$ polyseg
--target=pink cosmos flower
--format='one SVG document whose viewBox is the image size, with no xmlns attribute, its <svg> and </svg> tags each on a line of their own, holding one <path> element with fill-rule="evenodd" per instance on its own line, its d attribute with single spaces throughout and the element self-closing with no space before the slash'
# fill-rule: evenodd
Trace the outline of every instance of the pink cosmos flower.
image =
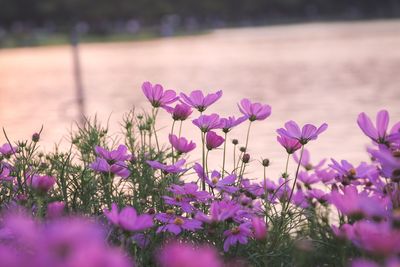
<svg viewBox="0 0 400 267">
<path fill-rule="evenodd" d="M 119 145 L 118 149 L 109 151 L 99 146 L 95 146 L 95 152 L 98 156 L 94 162 L 90 164 L 90 168 L 98 172 L 107 173 L 112 173 L 117 175 L 123 178 L 127 178 L 130 174 L 127 164 L 125 162 L 126 160 L 130 160 L 133 156 L 127 153 L 127 147 L 123 145 Z"/>
<path fill-rule="evenodd" d="M 207 215 L 200 211 L 198 212 L 197 213 L 195 217 L 196 219 L 209 224 L 226 221 L 227 220 L 234 217 L 236 214 L 241 208 L 236 202 L 228 200 L 223 200 L 219 201 L 215 201 L 211 203 L 209 214 Z"/>
<path fill-rule="evenodd" d="M 195 125 L 203 132 L 207 132 L 214 129 L 218 129 L 222 127 L 222 123 L 221 123 L 219 115 L 218 115 L 214 113 L 210 115 L 202 115 L 198 118 L 192 121 L 194 125 Z"/>
<path fill-rule="evenodd" d="M 149 82 L 147 81 L 142 84 L 142 90 L 146 97 L 149 101 L 153 107 L 157 108 L 159 107 L 163 107 L 176 101 L 179 97 L 176 96 L 176 92 L 172 90 L 166 90 L 165 92 L 161 84 L 155 84 L 154 86 Z"/>
<path fill-rule="evenodd" d="M 222 131 L 225 133 L 227 133 L 234 127 L 240 124 L 246 120 L 247 120 L 247 116 L 243 116 L 236 119 L 234 116 L 231 116 L 227 118 L 222 118 L 220 119 Z"/>
<path fill-rule="evenodd" d="M 175 164 L 169 165 L 163 164 L 157 161 L 152 161 L 148 160 L 146 161 L 148 165 L 155 169 L 159 169 L 167 173 L 178 173 L 187 171 L 189 169 L 184 169 L 183 167 L 186 161 L 187 160 L 182 159 L 180 160 L 178 160 Z"/>
<path fill-rule="evenodd" d="M 179 138 L 175 135 L 171 135 L 170 133 L 169 137 L 169 141 L 173 148 L 181 154 L 190 152 L 191 151 L 196 148 L 196 144 L 191 141 L 190 142 L 185 138 L 183 137 Z"/>
<path fill-rule="evenodd" d="M 285 123 L 285 128 L 281 128 L 277 130 L 277 133 L 281 135 L 281 136 L 285 136 L 289 138 L 297 139 L 302 145 L 307 144 L 310 140 L 314 140 L 317 139 L 318 135 L 325 131 L 327 129 L 328 125 L 324 122 L 318 129 L 316 126 L 309 124 L 304 125 L 300 131 L 300 129 L 296 122 L 292 121 L 289 121 Z"/>
<path fill-rule="evenodd" d="M 52 219 L 61 217 L 63 215 L 65 207 L 65 203 L 63 202 L 57 201 L 55 202 L 49 203 L 47 207 L 47 218 L 51 218 Z"/>
<path fill-rule="evenodd" d="M 221 145 L 223 144 L 224 140 L 225 139 L 221 136 L 212 131 L 208 131 L 206 135 L 206 146 L 208 150 L 211 150 L 217 148 Z"/>
<path fill-rule="evenodd" d="M 271 112 L 271 107 L 268 105 L 264 105 L 260 103 L 252 103 L 248 98 L 247 100 L 246 98 L 241 100 L 240 104 L 238 104 L 239 109 L 242 114 L 243 114 L 251 121 L 259 120 L 263 120 L 270 116 Z"/>
<path fill-rule="evenodd" d="M 190 96 L 185 95 L 187 94 L 181 93 L 180 96 L 182 100 L 182 101 L 198 110 L 199 112 L 203 112 L 204 111 L 211 105 L 221 98 L 222 94 L 222 90 L 220 90 L 215 93 L 208 94 L 206 97 L 201 90 L 195 90 L 190 93 Z"/>
<path fill-rule="evenodd" d="M 17 152 L 18 148 L 14 146 L 12 146 L 8 143 L 3 144 L 0 148 L 0 154 L 5 157 L 8 157 L 13 154 Z"/>
<path fill-rule="evenodd" d="M 258 240 L 263 240 L 266 238 L 267 234 L 267 226 L 264 220 L 258 217 L 253 217 L 252 220 L 252 225 L 254 233 L 254 237 Z"/>
<path fill-rule="evenodd" d="M 34 189 L 41 193 L 45 193 L 49 191 L 54 185 L 56 183 L 56 179 L 54 177 L 46 175 L 43 176 L 35 174 L 28 177 L 26 183 Z"/>
<path fill-rule="evenodd" d="M 183 230 L 194 231 L 195 231 L 202 228 L 201 225 L 203 224 L 199 221 L 194 219 L 188 219 L 181 216 L 178 216 L 174 214 L 163 213 L 159 213 L 154 217 L 161 222 L 165 223 L 165 224 L 159 227 L 156 232 L 158 233 L 167 231 L 176 235 L 180 234 Z"/>
<path fill-rule="evenodd" d="M 359 114 L 357 121 L 359 126 L 364 133 L 366 135 L 370 138 L 377 143 L 386 144 L 390 138 L 390 135 L 394 135 L 399 133 L 400 126 L 400 122 L 397 122 L 392 128 L 389 135 L 387 132 L 389 121 L 389 114 L 387 110 L 382 110 L 377 113 L 376 119 L 376 128 L 373 124 L 371 120 L 364 112 Z"/>
<path fill-rule="evenodd" d="M 380 165 L 381 173 L 384 177 L 391 178 L 396 181 L 400 181 L 400 158 L 395 156 L 393 152 L 386 148 L 386 147 L 381 146 L 380 145 L 379 150 L 372 149 L 368 149 L 369 152 L 375 159 Z"/>
<path fill-rule="evenodd" d="M 248 242 L 248 238 L 252 236 L 251 225 L 250 223 L 243 223 L 238 226 L 234 226 L 234 227 L 228 230 L 224 231 L 223 235 L 226 237 L 223 247 L 224 247 L 224 251 L 227 252 L 231 246 L 235 245 L 238 243 L 242 244 L 246 244 Z"/>
<path fill-rule="evenodd" d="M 308 171 L 313 169 L 318 170 L 323 166 L 326 160 L 326 159 L 321 160 L 318 164 L 314 165 L 311 163 L 311 159 L 309 151 L 306 149 L 304 149 L 302 158 L 301 162 L 301 166 L 305 168 Z M 298 152 L 293 154 L 293 158 L 297 164 L 298 162 L 299 164 L 300 154 Z"/>
<path fill-rule="evenodd" d="M 290 138 L 282 135 L 278 135 L 280 136 L 277 136 L 277 141 L 285 148 L 287 153 L 289 154 L 293 154 L 296 151 L 301 148 L 301 145 L 297 139 Z"/>
<path fill-rule="evenodd" d="M 119 213 L 117 205 L 113 202 L 111 210 L 104 210 L 104 214 L 108 219 L 111 222 L 115 225 L 125 230 L 130 231 L 140 231 L 145 230 L 153 226 L 153 221 L 152 216 L 146 214 L 138 215 L 136 211 L 133 207 L 128 207 L 130 206 L 124 207 Z"/>
<path fill-rule="evenodd" d="M 183 243 L 173 242 L 166 245 L 161 251 L 158 255 L 158 261 L 161 267 L 220 267 L 224 266 L 223 262 L 219 258 L 218 253 L 216 249 L 208 246 L 204 246 L 196 247 L 193 245 Z"/>
<path fill-rule="evenodd" d="M 187 119 L 192 113 L 192 111 L 191 107 L 183 103 L 179 103 L 181 104 L 176 104 L 174 108 L 167 106 L 163 107 L 172 115 L 173 120 L 178 121 L 183 121 Z"/>
<path fill-rule="evenodd" d="M 234 174 L 229 175 L 224 178 L 221 179 L 221 175 L 218 171 L 214 171 L 211 173 L 211 177 L 208 176 L 203 173 L 203 168 L 199 163 L 195 163 L 193 167 L 193 168 L 196 172 L 198 176 L 201 180 L 206 182 L 211 188 L 217 188 L 218 190 L 230 193 L 233 193 L 239 190 L 239 188 L 235 187 L 234 184 L 237 178 L 238 177 Z"/>
</svg>

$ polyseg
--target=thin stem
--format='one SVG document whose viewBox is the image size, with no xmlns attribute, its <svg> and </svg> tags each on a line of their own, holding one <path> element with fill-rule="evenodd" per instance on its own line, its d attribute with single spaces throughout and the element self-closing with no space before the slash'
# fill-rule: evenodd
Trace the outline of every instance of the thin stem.
<svg viewBox="0 0 400 267">
<path fill-rule="evenodd" d="M 171 142 L 172 159 L 172 164 L 176 163 L 175 162 L 174 152 L 174 148 Z M 174 132 L 175 121 L 174 119 L 172 124 L 171 131 L 171 136 L 172 136 Z"/>
<path fill-rule="evenodd" d="M 245 147 L 246 153 L 247 151 L 247 149 L 249 140 L 250 130 L 252 122 L 253 121 L 250 121 L 247 132 L 246 140 Z"/>
<path fill-rule="evenodd" d="M 227 133 L 225 133 L 224 140 L 223 156 L 222 172 L 222 178 L 224 178 L 225 173 L 225 169 L 226 153 L 226 145 L 227 137 Z"/>
<path fill-rule="evenodd" d="M 152 127 L 153 129 L 156 142 L 156 147 L 157 145 L 158 154 L 160 151 L 159 144 L 157 134 L 155 127 L 156 119 L 158 113 L 158 109 L 154 108 L 153 109 L 153 118 Z"/>
<path fill-rule="evenodd" d="M 297 180 L 300 167 L 302 160 L 303 153 L 304 149 L 304 145 L 302 145 L 301 152 L 298 165 L 296 171 L 294 182 L 292 186 L 291 192 L 286 206 L 285 211 L 286 212 L 288 208 L 293 195 L 293 192 L 296 185 Z"/>
<path fill-rule="evenodd" d="M 286 179 L 288 176 L 288 172 L 287 174 L 288 170 L 288 166 L 289 162 L 290 154 L 288 154 L 286 162 L 285 173 L 284 172 L 285 176 L 284 178 Z"/>
<path fill-rule="evenodd" d="M 179 139 L 181 137 L 182 127 L 183 122 L 181 119 L 179 127 Z"/>
<path fill-rule="evenodd" d="M 205 133 L 203 132 L 201 132 L 202 148 L 202 161 L 203 171 L 203 175 L 206 175 L 205 170 Z M 204 191 L 205 189 L 205 176 L 202 182 L 202 190 Z"/>
</svg>

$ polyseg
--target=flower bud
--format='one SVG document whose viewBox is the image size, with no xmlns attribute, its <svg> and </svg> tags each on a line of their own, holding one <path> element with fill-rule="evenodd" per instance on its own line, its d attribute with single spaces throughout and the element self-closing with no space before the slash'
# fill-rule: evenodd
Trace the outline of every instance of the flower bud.
<svg viewBox="0 0 400 267">
<path fill-rule="evenodd" d="M 247 153 L 243 155 L 242 159 L 243 163 L 248 163 L 250 160 L 250 155 Z"/>
<path fill-rule="evenodd" d="M 37 142 L 40 140 L 40 134 L 38 133 L 34 133 L 32 136 L 32 141 L 36 143 Z"/>
<path fill-rule="evenodd" d="M 262 165 L 265 167 L 268 167 L 270 164 L 270 160 L 266 158 L 267 159 L 263 159 L 262 161 Z"/>
<path fill-rule="evenodd" d="M 238 143 L 239 143 L 237 139 L 233 139 L 232 142 L 233 145 L 238 145 Z"/>
</svg>

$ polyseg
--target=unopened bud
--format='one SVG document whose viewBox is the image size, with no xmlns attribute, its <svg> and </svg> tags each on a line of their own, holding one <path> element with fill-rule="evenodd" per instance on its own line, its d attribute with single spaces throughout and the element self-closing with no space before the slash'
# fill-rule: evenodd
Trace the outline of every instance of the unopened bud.
<svg viewBox="0 0 400 267">
<path fill-rule="evenodd" d="M 268 167 L 270 164 L 270 160 L 268 159 L 263 159 L 262 164 L 264 167 Z"/>
<path fill-rule="evenodd" d="M 247 153 L 243 155 L 242 159 L 243 163 L 248 163 L 250 160 L 250 155 Z"/>
<path fill-rule="evenodd" d="M 238 145 L 238 143 L 239 143 L 237 139 L 233 139 L 232 142 L 233 145 Z"/>
<path fill-rule="evenodd" d="M 38 133 L 34 133 L 32 136 L 32 141 L 34 142 L 38 142 L 40 139 L 40 134 Z"/>
</svg>

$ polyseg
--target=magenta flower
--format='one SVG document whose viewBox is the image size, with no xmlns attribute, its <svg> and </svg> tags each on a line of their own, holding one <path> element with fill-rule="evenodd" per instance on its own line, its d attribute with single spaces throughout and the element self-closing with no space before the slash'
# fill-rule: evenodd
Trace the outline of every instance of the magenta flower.
<svg viewBox="0 0 400 267">
<path fill-rule="evenodd" d="M 400 158 L 395 156 L 390 150 L 382 146 L 378 150 L 368 149 L 369 153 L 374 157 L 376 161 L 380 163 L 381 173 L 384 177 L 388 178 L 392 178 L 395 181 L 400 181 Z"/>
<path fill-rule="evenodd" d="M 210 197 L 209 193 L 205 191 L 199 191 L 198 185 L 196 183 L 192 182 L 190 183 L 186 183 L 182 185 L 178 185 L 174 184 L 170 186 L 169 191 L 177 195 L 183 195 L 187 197 L 193 201 L 198 201 L 203 202 L 209 199 Z"/>
<path fill-rule="evenodd" d="M 196 148 L 196 144 L 191 141 L 189 143 L 187 139 L 183 137 L 179 138 L 175 135 L 171 135 L 170 133 L 169 137 L 169 141 L 173 148 L 181 154 L 190 152 L 191 151 Z"/>
<path fill-rule="evenodd" d="M 15 177 L 11 176 L 11 169 L 12 167 L 10 165 L 2 163 L 0 163 L 0 182 L 3 181 L 9 182 L 15 179 Z"/>
<path fill-rule="evenodd" d="M 202 228 L 201 225 L 202 224 L 200 221 L 193 219 L 188 219 L 181 216 L 178 216 L 174 214 L 164 213 L 160 213 L 155 216 L 155 218 L 161 222 L 165 223 L 165 225 L 160 226 L 157 230 L 156 232 L 158 233 L 167 231 L 176 235 L 180 234 L 183 230 L 194 231 L 195 231 Z"/>
<path fill-rule="evenodd" d="M 328 125 L 325 123 L 321 125 L 318 129 L 314 125 L 308 124 L 304 125 L 300 131 L 300 129 L 298 125 L 293 121 L 289 121 L 285 123 L 285 129 L 283 128 L 277 129 L 277 133 L 283 136 L 297 140 L 303 145 L 307 144 L 310 140 L 314 140 L 317 139 L 318 135 L 325 131 L 327 129 Z"/>
<path fill-rule="evenodd" d="M 326 160 L 326 159 L 321 160 L 318 164 L 314 166 L 311 162 L 311 159 L 309 151 L 306 149 L 304 149 L 303 152 L 302 159 L 300 164 L 308 171 L 313 169 L 318 170 L 323 166 Z M 299 153 L 295 153 L 293 154 L 293 158 L 297 164 L 300 160 L 300 156 Z"/>
<path fill-rule="evenodd" d="M 127 178 L 130 174 L 130 172 L 125 161 L 131 159 L 133 155 L 127 154 L 127 149 L 125 145 L 121 145 L 115 150 L 109 151 L 99 146 L 95 146 L 95 152 L 98 156 L 94 162 L 88 166 L 95 171 L 105 173 L 112 173 L 117 175 L 123 178 Z"/>
<path fill-rule="evenodd" d="M 260 103 L 251 103 L 251 101 L 250 100 L 245 98 L 241 100 L 240 105 L 238 104 L 239 109 L 241 113 L 245 115 L 248 120 L 252 121 L 259 120 L 263 120 L 270 116 L 271 112 L 271 107 L 268 105 L 264 105 Z"/>
<path fill-rule="evenodd" d="M 252 225 L 254 233 L 254 237 L 258 240 L 263 240 L 266 238 L 267 234 L 267 226 L 264 220 L 258 217 L 253 217 L 252 220 Z"/>
<path fill-rule="evenodd" d="M 218 190 L 230 193 L 233 193 L 239 190 L 239 188 L 235 187 L 234 184 L 237 178 L 238 177 L 234 174 L 229 175 L 224 178 L 221 179 L 221 175 L 219 172 L 215 171 L 211 172 L 211 177 L 209 177 L 203 173 L 203 168 L 199 163 L 195 163 L 193 167 L 193 168 L 196 172 L 199 178 L 203 181 L 205 180 L 208 185 L 212 188 L 217 188 Z"/>
<path fill-rule="evenodd" d="M 228 200 L 224 200 L 220 201 L 213 201 L 210 207 L 209 215 L 207 215 L 202 212 L 198 212 L 195 217 L 196 219 L 208 224 L 216 223 L 218 222 L 222 222 L 234 217 L 236 214 L 241 208 L 236 202 Z"/>
<path fill-rule="evenodd" d="M 301 145 L 297 139 L 289 138 L 283 135 L 279 135 L 278 137 L 277 135 L 277 140 L 286 150 L 288 154 L 292 154 L 296 151 L 301 148 Z"/>
<path fill-rule="evenodd" d="M 320 180 L 320 178 L 314 173 L 311 174 L 307 172 L 303 171 L 300 171 L 298 175 L 298 179 L 306 185 L 306 187 L 308 187 L 313 184 L 318 183 Z"/>
<path fill-rule="evenodd" d="M 173 120 L 178 121 L 183 121 L 185 120 L 191 115 L 192 111 L 191 107 L 183 103 L 179 103 L 181 104 L 176 104 L 174 108 L 167 106 L 163 107 L 172 115 Z"/>
<path fill-rule="evenodd" d="M 65 207 L 65 203 L 63 202 L 57 201 L 55 202 L 49 203 L 47 207 L 47 218 L 51 218 L 52 219 L 61 217 L 63 215 Z"/>
<path fill-rule="evenodd" d="M 376 119 L 376 128 L 373 124 L 371 120 L 364 112 L 359 114 L 357 121 L 359 126 L 364 133 L 366 135 L 370 138 L 377 143 L 386 144 L 391 135 L 398 134 L 398 130 L 400 127 L 400 122 L 396 123 L 393 127 L 389 136 L 387 132 L 389 121 L 389 114 L 387 110 L 382 110 L 377 113 Z"/>
<path fill-rule="evenodd" d="M 30 176 L 29 176 L 26 181 L 29 186 L 41 193 L 45 193 L 49 191 L 54 185 L 56 183 L 56 179 L 54 177 L 45 175 L 43 176 L 35 174 Z"/>
<path fill-rule="evenodd" d="M 4 157 L 8 157 L 13 154 L 17 152 L 18 148 L 14 146 L 12 146 L 8 143 L 3 144 L 0 148 L 0 154 Z"/>
<path fill-rule="evenodd" d="M 192 245 L 183 243 L 174 242 L 172 243 L 168 243 L 161 251 L 158 255 L 158 261 L 161 267 L 220 267 L 225 266 L 219 258 L 218 253 L 215 248 L 207 246 L 196 247 Z"/>
<path fill-rule="evenodd" d="M 225 133 L 227 133 L 234 127 L 240 124 L 246 120 L 247 120 L 247 117 L 245 116 L 240 117 L 236 119 L 234 116 L 231 116 L 227 118 L 222 118 L 220 119 L 222 131 Z"/>
<path fill-rule="evenodd" d="M 204 111 L 211 105 L 217 101 L 222 96 L 222 92 L 221 90 L 214 93 L 209 94 L 206 96 L 204 96 L 201 90 L 195 90 L 190 93 L 190 96 L 185 95 L 187 94 L 181 93 L 180 96 L 182 100 L 182 101 L 198 110 L 199 112 L 203 112 Z"/>
<path fill-rule="evenodd" d="M 104 210 L 104 214 L 108 219 L 111 222 L 115 225 L 125 230 L 130 231 L 142 231 L 152 227 L 153 225 L 153 221 L 152 216 L 146 214 L 138 215 L 136 211 L 133 207 L 128 207 L 130 206 L 124 207 L 119 213 L 117 205 L 113 202 L 111 210 Z"/>
<path fill-rule="evenodd" d="M 211 150 L 217 148 L 221 145 L 223 144 L 224 140 L 225 139 L 221 136 L 212 131 L 208 131 L 206 135 L 206 146 L 208 150 Z"/>
<path fill-rule="evenodd" d="M 153 107 L 157 108 L 159 107 L 163 107 L 176 101 L 179 97 L 176 96 L 176 92 L 172 90 L 166 90 L 165 92 L 161 84 L 155 84 L 154 86 L 149 82 L 147 81 L 142 84 L 142 90 L 145 95 Z"/>
<path fill-rule="evenodd" d="M 231 246 L 235 245 L 238 243 L 242 244 L 246 244 L 248 242 L 248 238 L 252 236 L 251 225 L 250 223 L 243 223 L 238 226 L 234 226 L 234 227 L 228 230 L 224 231 L 223 235 L 226 237 L 223 247 L 224 247 L 224 251 L 227 252 Z"/>
<path fill-rule="evenodd" d="M 181 168 L 185 165 L 186 160 L 182 159 L 180 160 L 178 160 L 175 164 L 169 165 L 163 164 L 157 161 L 150 161 L 148 160 L 146 161 L 148 165 L 149 165 L 154 169 L 159 169 L 167 173 L 178 173 L 187 171 L 188 169 Z"/>
<path fill-rule="evenodd" d="M 194 125 L 195 125 L 203 132 L 207 132 L 214 129 L 220 129 L 222 126 L 219 115 L 218 115 L 214 113 L 210 115 L 202 115 L 198 118 L 192 121 Z"/>
</svg>

